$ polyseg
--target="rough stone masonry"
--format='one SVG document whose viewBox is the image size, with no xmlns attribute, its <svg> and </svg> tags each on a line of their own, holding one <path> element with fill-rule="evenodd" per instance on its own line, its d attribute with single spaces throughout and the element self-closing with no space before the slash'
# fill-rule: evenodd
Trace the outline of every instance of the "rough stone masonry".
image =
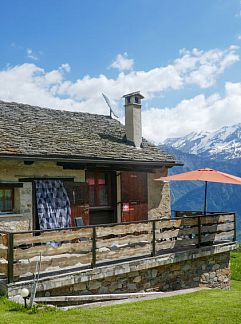
<svg viewBox="0 0 241 324">
<path fill-rule="evenodd" d="M 229 289 L 230 287 L 230 280 L 229 253 L 228 252 L 209 257 L 204 257 L 194 260 L 185 261 L 178 263 L 166 265 L 151 269 L 131 272 L 127 274 L 118 275 L 104 278 L 100 280 L 92 280 L 85 282 L 80 282 L 70 286 L 52 289 L 42 294 L 54 296 L 60 295 L 83 294 L 102 294 L 117 293 L 132 292 L 155 291 L 163 291 L 163 292 L 188 288 L 197 287 L 203 287 Z"/>
<path fill-rule="evenodd" d="M 67 274 L 57 275 L 51 277 L 41 278 L 38 285 L 37 296 L 76 295 L 85 294 L 103 294 L 129 292 L 160 291 L 164 292 L 187 288 L 202 287 L 230 289 L 230 251 L 236 249 L 236 243 L 224 243 L 218 245 L 200 248 L 178 253 L 172 253 L 155 257 L 99 267 L 92 269 L 88 269 Z M 10 296 L 18 295 L 23 287 L 31 289 L 32 281 L 25 281 L 7 285 L 5 292 Z"/>
</svg>

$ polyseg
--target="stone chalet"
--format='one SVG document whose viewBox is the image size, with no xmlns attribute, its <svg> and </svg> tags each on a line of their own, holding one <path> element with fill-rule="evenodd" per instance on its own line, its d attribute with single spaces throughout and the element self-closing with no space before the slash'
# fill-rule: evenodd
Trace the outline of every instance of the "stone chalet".
<svg viewBox="0 0 241 324">
<path fill-rule="evenodd" d="M 154 179 L 167 175 L 169 168 L 180 164 L 175 158 L 160 150 L 142 137 L 141 126 L 141 101 L 143 97 L 138 91 L 124 96 L 125 104 L 125 127 L 118 121 L 107 116 L 72 112 L 30 106 L 24 104 L 0 102 L 0 290 L 9 296 L 17 296 L 23 287 L 33 289 L 33 279 L 37 269 L 42 269 L 37 288 L 37 298 L 60 295 L 84 295 L 156 291 L 167 291 L 195 287 L 210 287 L 228 289 L 230 285 L 230 251 L 236 248 L 236 229 L 234 213 L 216 213 L 201 215 L 182 213 L 183 217 L 170 218 L 170 194 L 168 184 L 154 181 Z"/>
<path fill-rule="evenodd" d="M 141 102 L 142 96 L 137 92 L 125 96 L 125 110 L 126 126 L 108 116 L 85 113 L 42 108 L 24 104 L 0 102 L 0 230 L 24 230 L 39 229 L 38 213 L 40 208 L 36 199 L 36 186 L 38 181 L 45 182 L 46 186 L 41 192 L 51 206 L 51 198 L 42 191 L 49 190 L 49 186 L 54 186 L 55 180 L 62 181 L 63 187 L 51 189 L 62 192 L 65 188 L 70 202 L 71 214 L 71 224 L 67 222 L 65 225 L 74 225 L 76 216 L 83 225 L 145 220 L 155 217 L 169 217 L 170 213 L 169 188 L 168 184 L 162 185 L 152 180 L 158 177 L 167 175 L 168 169 L 178 164 L 175 158 L 160 150 L 142 137 L 141 132 Z M 54 228 L 51 222 L 43 228 Z M 58 192 L 54 197 L 58 199 Z M 41 201 L 42 205 L 46 203 Z"/>
</svg>

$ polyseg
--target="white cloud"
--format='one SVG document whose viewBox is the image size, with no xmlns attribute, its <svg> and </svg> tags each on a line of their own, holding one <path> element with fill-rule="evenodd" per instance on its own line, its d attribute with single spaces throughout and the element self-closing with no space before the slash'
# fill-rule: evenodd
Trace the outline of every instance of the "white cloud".
<svg viewBox="0 0 241 324">
<path fill-rule="evenodd" d="M 67 63 L 63 64 L 58 68 L 64 72 L 70 72 L 71 70 L 71 68 L 69 64 Z"/>
<path fill-rule="evenodd" d="M 128 71 L 132 69 L 134 64 L 134 60 L 129 58 L 128 59 L 128 54 L 126 52 L 123 54 L 118 54 L 115 59 L 110 66 L 110 68 L 114 68 L 119 70 L 120 71 Z"/>
<path fill-rule="evenodd" d="M 202 89 L 213 86 L 220 75 L 231 65 L 238 61 L 237 47 L 231 46 L 225 50 L 215 49 L 204 51 L 196 49 L 189 51 L 184 49 L 180 51 L 180 57 L 168 65 L 154 68 L 147 71 L 138 71 L 120 72 L 116 78 L 108 78 L 105 74 L 94 77 L 87 75 L 75 81 L 71 81 L 67 79 L 66 73 L 70 71 L 70 67 L 68 63 L 63 64 L 58 68 L 50 71 L 46 71 L 35 64 L 24 64 L 6 68 L 0 72 L 0 100 L 21 102 L 30 104 L 69 110 L 84 111 L 103 114 L 108 114 L 108 110 L 101 95 L 102 91 L 116 102 L 126 93 L 139 90 L 145 95 L 146 102 L 151 98 L 162 96 L 167 91 L 181 89 L 191 85 Z M 207 97 L 202 94 L 191 99 L 182 101 L 176 107 L 156 108 L 146 109 L 143 113 L 143 133 L 150 139 L 158 142 L 167 137 L 180 136 L 197 129 L 214 129 L 226 124 L 231 124 L 241 120 L 241 84 L 227 82 L 225 88 L 226 94 L 222 97 L 217 94 Z"/>
<path fill-rule="evenodd" d="M 116 79 L 109 79 L 106 75 L 101 75 L 94 77 L 87 76 L 74 82 L 64 81 L 59 88 L 59 94 L 63 95 L 67 95 L 76 100 L 81 100 L 102 92 L 109 94 L 112 98 L 117 100 L 125 93 L 140 90 L 147 99 L 160 94 L 167 90 L 173 90 L 180 89 L 191 84 L 203 88 L 207 88 L 213 86 L 219 76 L 231 65 L 238 61 L 239 57 L 237 53 L 237 47 L 231 46 L 225 50 L 216 49 L 208 51 L 201 51 L 195 48 L 192 51 L 182 50 L 182 55 L 171 64 L 155 68 L 148 71 L 131 71 L 128 73 L 121 72 Z"/>
<path fill-rule="evenodd" d="M 53 70 L 49 72 L 45 72 L 45 70 L 33 64 L 29 64 L 25 63 L 25 64 L 14 66 L 0 72 L 0 100 L 7 101 L 12 101 L 53 108 L 77 111 L 85 111 L 94 112 L 102 114 L 107 113 L 105 105 L 104 106 L 102 97 L 95 94 L 87 97 L 84 101 L 80 102 L 68 97 L 64 98 L 57 93 L 57 91 L 62 84 L 65 72 L 70 69 L 69 65 L 61 65 L 57 70 Z"/>
<path fill-rule="evenodd" d="M 31 48 L 27 48 L 26 52 L 27 58 L 37 61 L 35 60 L 38 60 L 38 56 L 35 54 Z"/>
<path fill-rule="evenodd" d="M 204 52 L 195 48 L 191 51 L 188 51 L 184 49 L 181 52 L 183 56 L 175 61 L 176 66 L 179 71 L 187 72 L 190 74 L 186 76 L 186 83 L 195 84 L 201 88 L 206 88 L 210 87 L 214 85 L 218 76 L 224 72 L 224 70 L 239 60 L 239 58 L 236 52 L 239 47 L 232 45 L 226 50 L 215 49 Z"/>
<path fill-rule="evenodd" d="M 232 125 L 241 122 L 241 83 L 235 83 L 227 82 L 225 85 L 225 93 L 222 97 L 217 93 L 207 97 L 202 94 L 188 100 L 183 100 L 174 107 L 167 107 L 162 109 L 158 108 L 152 108 L 149 110 L 143 112 L 143 129 L 145 136 L 157 143 L 163 140 L 167 137 L 177 137 L 182 136 L 193 131 L 202 130 L 215 130 L 225 125 Z"/>
<path fill-rule="evenodd" d="M 61 84 L 64 80 L 64 76 L 65 72 L 70 72 L 71 68 L 69 64 L 65 63 L 67 64 L 62 64 L 57 70 L 53 70 L 49 72 L 44 73 L 44 78 L 43 75 L 39 78 L 41 79 L 39 80 L 46 81 L 47 85 L 61 85 Z"/>
</svg>

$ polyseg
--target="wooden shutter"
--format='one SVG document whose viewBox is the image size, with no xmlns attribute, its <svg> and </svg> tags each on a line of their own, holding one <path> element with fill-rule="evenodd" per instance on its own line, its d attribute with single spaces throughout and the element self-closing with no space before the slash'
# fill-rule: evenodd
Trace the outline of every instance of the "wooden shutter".
<svg viewBox="0 0 241 324">
<path fill-rule="evenodd" d="M 122 221 L 125 222 L 129 221 L 133 221 L 148 220 L 148 201 L 147 178 L 147 173 L 141 172 L 136 172 L 126 171 L 121 173 L 121 190 L 122 212 Z"/>
<path fill-rule="evenodd" d="M 65 187 L 70 201 L 71 209 L 71 216 L 72 226 L 75 226 L 75 218 L 78 217 L 82 217 L 85 225 L 89 225 L 89 188 L 87 183 L 85 182 L 71 182 L 67 181 L 69 182 L 65 182 Z"/>
</svg>

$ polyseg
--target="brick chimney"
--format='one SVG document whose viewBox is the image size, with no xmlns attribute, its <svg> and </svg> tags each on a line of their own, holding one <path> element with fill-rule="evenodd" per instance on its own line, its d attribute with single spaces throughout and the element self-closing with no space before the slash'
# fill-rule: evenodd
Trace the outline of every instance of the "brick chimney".
<svg viewBox="0 0 241 324">
<path fill-rule="evenodd" d="M 141 113 L 141 101 L 144 97 L 141 95 L 139 91 L 138 92 L 134 92 L 123 96 L 124 99 L 125 97 L 125 123 L 126 137 L 127 141 L 131 143 L 134 147 L 140 148 L 142 143 L 142 134 Z"/>
</svg>

